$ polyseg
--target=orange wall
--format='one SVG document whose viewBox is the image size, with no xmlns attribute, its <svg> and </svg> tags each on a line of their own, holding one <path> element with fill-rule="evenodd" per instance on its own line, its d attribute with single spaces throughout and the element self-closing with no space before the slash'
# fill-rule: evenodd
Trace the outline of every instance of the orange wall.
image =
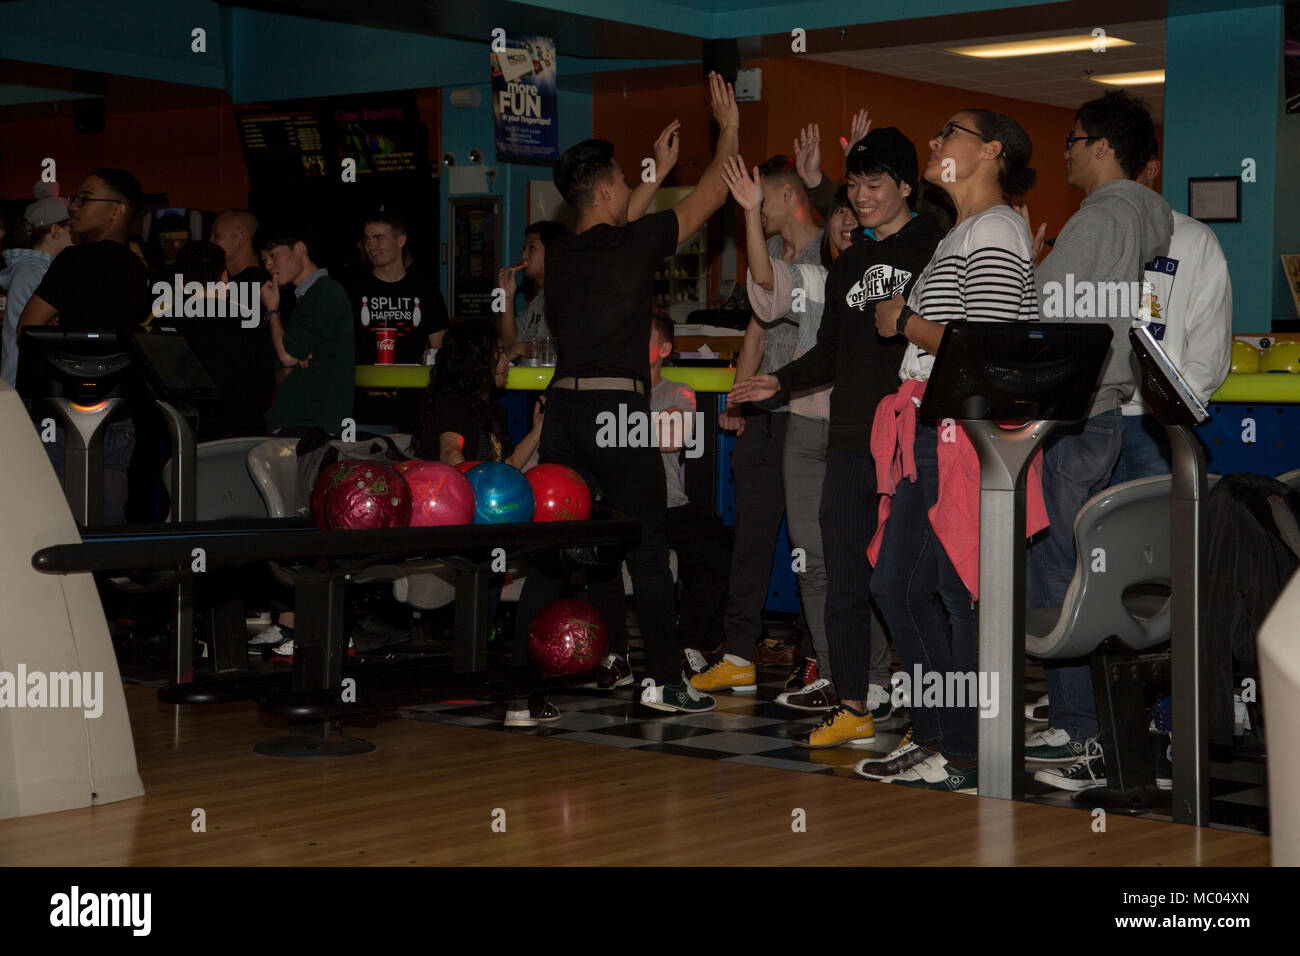
<svg viewBox="0 0 1300 956">
<path fill-rule="evenodd" d="M 791 56 L 746 65 L 762 67 L 762 101 L 741 105 L 741 152 L 750 167 L 775 153 L 791 154 L 797 131 L 811 121 L 821 125 L 824 170 L 835 179 L 844 175 L 844 157 L 837 138 L 847 133 L 853 112 L 862 107 L 870 109 L 873 127 L 896 125 L 916 143 L 922 168 L 928 156 L 928 140 L 953 114 L 964 108 L 986 108 L 1012 117 L 1024 126 L 1034 145 L 1032 164 L 1039 177 L 1026 198 L 1035 227 L 1046 220 L 1048 236 L 1055 236 L 1082 200 L 1082 192 L 1066 185 L 1062 142 L 1073 122 L 1073 110 L 888 76 Z M 605 74 L 597 77 L 593 111 L 594 136 L 612 141 L 632 183 L 642 157 L 649 156 L 654 138 L 670 119 L 682 120 L 682 143 L 678 167 L 665 185 L 676 186 L 694 184 L 711 156 L 712 142 L 706 91 L 698 67 L 674 67 L 634 74 Z M 657 73 L 664 88 L 650 88 Z M 738 218 L 737 236 L 743 236 L 743 221 Z M 737 264 L 744 269 L 742 242 Z M 719 262 L 715 257 L 713 270 L 716 283 Z"/>
</svg>

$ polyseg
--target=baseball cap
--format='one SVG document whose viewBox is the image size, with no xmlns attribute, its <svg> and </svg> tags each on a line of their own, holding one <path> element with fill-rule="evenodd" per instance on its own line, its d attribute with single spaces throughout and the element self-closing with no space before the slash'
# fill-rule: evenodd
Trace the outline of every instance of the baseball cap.
<svg viewBox="0 0 1300 956">
<path fill-rule="evenodd" d="M 67 200 L 59 197 L 55 196 L 38 199 L 27 206 L 23 217 L 30 230 L 36 230 L 52 224 L 66 221 L 69 217 Z"/>
<path fill-rule="evenodd" d="M 912 142 L 896 127 L 884 127 L 871 130 L 864 138 L 854 145 L 847 158 L 847 170 L 849 174 L 860 174 L 875 165 L 884 166 L 915 190 L 918 179 L 918 166 L 916 149 Z"/>
</svg>

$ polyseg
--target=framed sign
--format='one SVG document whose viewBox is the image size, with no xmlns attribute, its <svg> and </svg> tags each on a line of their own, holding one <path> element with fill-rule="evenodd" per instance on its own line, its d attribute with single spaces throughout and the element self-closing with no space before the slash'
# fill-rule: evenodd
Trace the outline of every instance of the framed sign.
<svg viewBox="0 0 1300 956">
<path fill-rule="evenodd" d="M 451 316 L 456 319 L 475 317 L 496 318 L 492 308 L 492 298 L 497 285 L 497 274 L 503 263 L 502 200 L 500 196 L 480 195 L 453 198 L 449 199 L 448 238 L 448 306 Z"/>
<path fill-rule="evenodd" d="M 1222 177 L 1189 178 L 1188 216 L 1202 222 L 1240 222 L 1241 178 L 1236 176 Z"/>
</svg>

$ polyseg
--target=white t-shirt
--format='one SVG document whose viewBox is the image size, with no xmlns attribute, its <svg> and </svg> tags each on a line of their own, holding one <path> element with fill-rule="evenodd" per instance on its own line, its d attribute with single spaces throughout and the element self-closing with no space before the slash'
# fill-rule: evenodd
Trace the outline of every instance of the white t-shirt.
<svg viewBox="0 0 1300 956">
<path fill-rule="evenodd" d="M 1007 205 L 997 205 L 973 216 L 954 227 L 943 239 L 912 289 L 907 305 L 927 320 L 943 323 L 956 320 L 983 321 L 1007 321 L 1030 320 L 1037 318 L 1037 301 L 1031 256 L 1031 239 L 1025 222 Z M 934 360 L 933 355 L 910 342 L 900 368 L 900 380 L 928 380 Z"/>
<path fill-rule="evenodd" d="M 696 397 L 693 389 L 684 384 L 665 379 L 652 389 L 649 405 L 652 411 L 663 411 L 674 406 L 682 410 L 685 416 L 682 423 L 683 430 L 691 426 L 696 406 Z M 666 505 L 669 509 L 690 503 L 685 492 L 682 477 L 682 450 L 662 453 L 667 488 Z"/>
<path fill-rule="evenodd" d="M 1232 297 L 1227 263 L 1214 233 L 1206 224 L 1174 211 L 1174 229 L 1168 254 L 1146 264 L 1144 278 L 1152 287 L 1149 325 L 1154 336 L 1203 404 L 1223 382 L 1231 365 L 1232 321 Z M 1138 392 L 1122 409 L 1125 416 L 1139 415 L 1148 411 Z"/>
<path fill-rule="evenodd" d="M 517 334 L 517 340 L 521 342 L 550 337 L 551 333 L 545 315 L 545 306 L 544 291 L 539 291 L 537 295 L 528 303 L 526 309 L 516 320 Z"/>
</svg>

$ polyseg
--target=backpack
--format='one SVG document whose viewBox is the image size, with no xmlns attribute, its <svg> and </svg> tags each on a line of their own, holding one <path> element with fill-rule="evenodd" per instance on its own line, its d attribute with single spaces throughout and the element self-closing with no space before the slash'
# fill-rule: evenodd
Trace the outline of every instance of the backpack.
<svg viewBox="0 0 1300 956">
<path fill-rule="evenodd" d="M 393 436 L 383 435 L 360 441 L 348 442 L 337 439 L 322 429 L 314 428 L 301 438 L 296 447 L 297 465 L 294 501 L 295 513 L 301 515 L 309 514 L 310 495 L 317 477 L 323 469 L 340 460 L 376 461 L 391 466 L 410 459 L 410 435 Z"/>
<path fill-rule="evenodd" d="M 1210 743 L 1231 746 L 1233 739 L 1233 697 L 1240 679 L 1252 678 L 1259 687 L 1259 666 L 1256 642 L 1259 627 L 1300 562 L 1300 494 L 1276 479 L 1252 474 L 1225 475 L 1212 489 L 1207 500 L 1208 555 L 1207 566 L 1208 581 L 1206 634 L 1210 671 Z"/>
</svg>

